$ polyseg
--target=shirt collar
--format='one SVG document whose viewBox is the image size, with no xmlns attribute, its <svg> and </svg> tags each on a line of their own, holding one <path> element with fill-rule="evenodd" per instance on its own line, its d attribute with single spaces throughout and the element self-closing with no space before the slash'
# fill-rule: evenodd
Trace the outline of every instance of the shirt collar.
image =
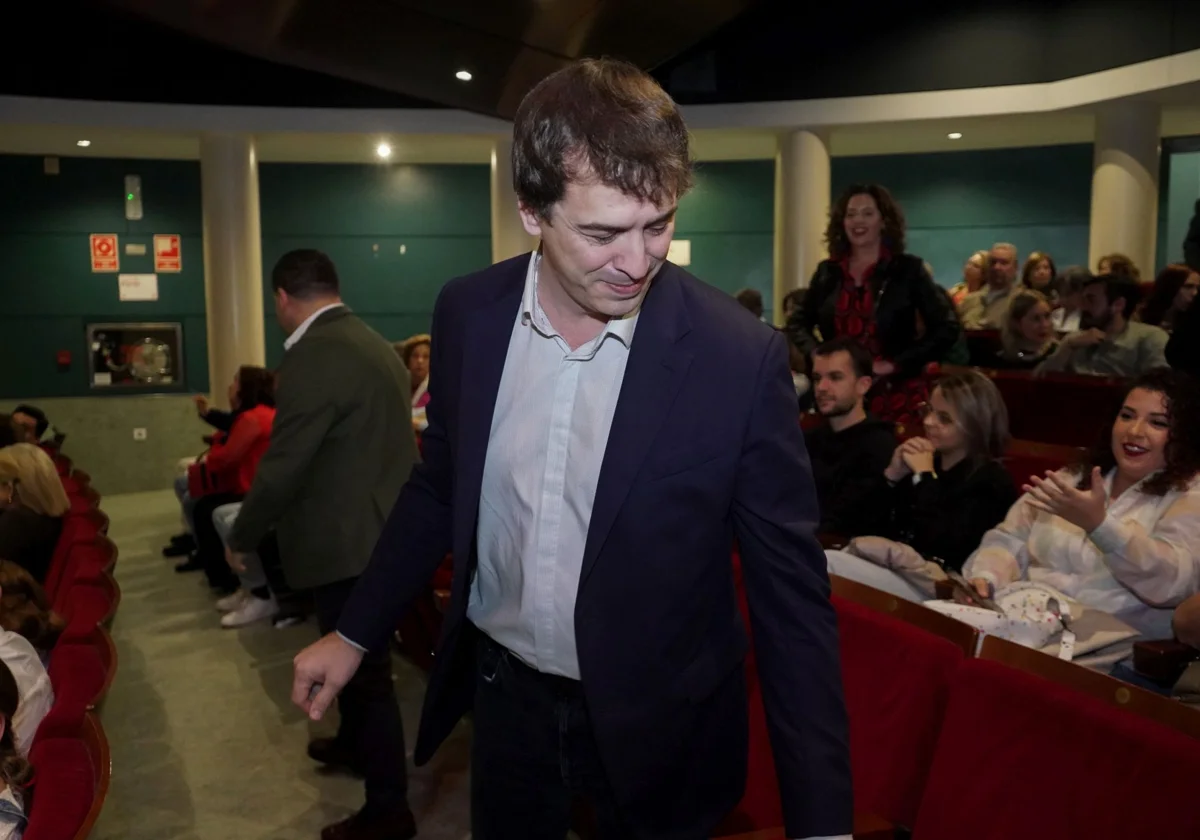
<svg viewBox="0 0 1200 840">
<path fill-rule="evenodd" d="M 541 255 L 540 251 L 535 251 L 531 256 L 526 278 L 521 305 L 521 319 L 522 323 L 533 328 L 546 337 L 561 337 L 557 330 L 553 327 L 538 300 L 537 292 Z M 641 307 L 625 317 L 610 319 L 601 334 L 591 342 L 592 352 L 599 348 L 606 337 L 611 335 L 622 343 L 626 348 L 630 348 Z"/>
<path fill-rule="evenodd" d="M 295 331 L 285 340 L 284 345 L 285 351 L 290 349 L 297 343 L 298 343 L 316 319 L 323 314 L 333 309 L 344 306 L 343 302 L 339 302 L 327 305 L 315 311 L 299 325 Z"/>
</svg>

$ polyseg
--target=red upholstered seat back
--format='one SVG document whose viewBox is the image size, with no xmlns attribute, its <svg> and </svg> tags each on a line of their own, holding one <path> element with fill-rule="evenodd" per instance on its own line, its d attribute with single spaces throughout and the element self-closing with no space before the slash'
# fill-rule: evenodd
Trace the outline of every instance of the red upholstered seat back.
<svg viewBox="0 0 1200 840">
<path fill-rule="evenodd" d="M 1017 489 L 1028 483 L 1031 475 L 1042 476 L 1047 471 L 1056 470 L 1078 463 L 1086 450 L 1075 447 L 1015 440 L 1010 445 L 1004 457 L 1004 464 Z"/>
<path fill-rule="evenodd" d="M 85 741 L 76 737 L 44 739 L 33 746 L 30 756 L 35 772 L 34 784 L 25 809 L 29 820 L 23 836 L 25 840 L 71 840 L 89 818 L 97 792 L 97 772 Z"/>
<path fill-rule="evenodd" d="M 902 826 L 913 826 L 952 685 L 965 656 L 955 643 L 885 614 L 835 596 L 833 602 L 838 613 L 844 688 L 849 719 L 856 810 L 877 815 Z"/>
<path fill-rule="evenodd" d="M 106 670 L 98 651 L 89 644 L 58 644 L 51 655 L 48 671 L 54 693 L 54 703 L 39 727 L 35 737 L 35 744 L 47 738 L 74 736 L 80 731 L 84 715 L 93 702 L 102 694 L 106 681 Z"/>
<path fill-rule="evenodd" d="M 1059 840 L 1126 840 L 1145 837 L 1160 840 L 1193 840 L 1200 836 L 1200 810 L 1194 806 L 1196 779 L 1200 778 L 1200 741 L 1052 682 L 993 661 L 970 660 L 959 670 L 914 832 L 914 840 L 1011 840 L 1015 838 L 1053 838 Z"/>
</svg>

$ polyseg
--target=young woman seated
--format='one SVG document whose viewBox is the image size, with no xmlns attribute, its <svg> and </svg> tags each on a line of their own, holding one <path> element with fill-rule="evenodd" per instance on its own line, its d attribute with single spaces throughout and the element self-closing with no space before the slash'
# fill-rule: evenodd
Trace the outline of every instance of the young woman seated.
<svg viewBox="0 0 1200 840">
<path fill-rule="evenodd" d="M 66 625 L 65 620 L 52 609 L 44 589 L 24 568 L 13 562 L 0 559 L 0 629 L 15 633 L 25 639 L 38 653 L 44 665 Z"/>
<path fill-rule="evenodd" d="M 53 462 L 47 454 L 37 446 L 29 443 L 19 443 L 0 449 L 0 540 L 0 558 L 22 565 L 38 582 L 44 582 L 63 526 L 63 518 L 70 508 L 70 503 Z"/>
<path fill-rule="evenodd" d="M 997 355 L 993 364 L 998 369 L 1033 369 L 1058 348 L 1053 324 L 1051 304 L 1043 294 L 1034 290 L 1022 290 L 1012 297 L 1001 333 L 1002 348 Z"/>
<path fill-rule="evenodd" d="M 0 840 L 20 840 L 27 822 L 24 809 L 25 799 L 24 788 L 32 781 L 33 771 L 23 753 L 18 750 L 14 742 L 13 724 L 20 711 L 20 697 L 17 684 L 11 671 L 0 661 Z"/>
<path fill-rule="evenodd" d="M 1170 638 L 1172 609 L 1200 589 L 1200 389 L 1186 374 L 1162 368 L 1139 377 L 1128 390 L 1104 440 L 1080 466 L 1031 477 L 1023 495 L 1000 525 L 988 532 L 962 572 L 984 594 L 1020 579 L 1046 583 L 1084 604 L 1113 615 L 1150 638 Z"/>
<path fill-rule="evenodd" d="M 213 521 L 213 512 L 216 508 L 241 500 L 250 489 L 259 464 L 268 447 L 275 414 L 273 373 L 261 367 L 242 366 L 230 386 L 228 394 L 233 411 L 233 421 L 227 438 L 215 441 L 205 457 L 206 468 L 213 475 L 221 476 L 227 490 L 204 495 L 195 501 L 192 514 L 197 547 L 195 555 L 188 562 L 176 567 L 177 571 L 204 570 L 212 587 L 227 596 L 238 589 L 238 579 L 226 562 L 224 547 Z"/>
<path fill-rule="evenodd" d="M 864 503 L 880 513 L 876 535 L 909 545 L 927 559 L 938 561 L 949 569 L 958 570 L 979 544 L 984 534 L 1000 522 L 1018 494 L 1000 460 L 1009 440 L 1006 405 L 993 382 L 975 370 L 943 376 L 937 381 L 924 414 L 924 436 L 911 438 L 897 447 L 886 470 L 879 476 L 872 497 Z M 924 596 L 891 570 L 839 551 L 827 552 L 830 572 L 918 601 Z"/>
</svg>

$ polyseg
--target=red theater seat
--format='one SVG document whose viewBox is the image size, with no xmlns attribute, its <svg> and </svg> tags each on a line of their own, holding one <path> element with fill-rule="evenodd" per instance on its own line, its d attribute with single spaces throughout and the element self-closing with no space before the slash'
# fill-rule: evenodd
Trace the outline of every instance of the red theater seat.
<svg viewBox="0 0 1200 840">
<path fill-rule="evenodd" d="M 49 738 L 72 737 L 79 732 L 85 714 L 106 691 L 108 681 L 104 663 L 96 648 L 87 644 L 62 643 L 56 646 L 51 655 L 48 671 L 54 691 L 54 705 L 40 724 L 34 739 L 35 744 Z"/>
<path fill-rule="evenodd" d="M 1200 777 L 1200 742 L 1162 725 L 1118 709 L 1072 689 L 993 661 L 969 660 L 958 671 L 913 835 L 914 840 L 1012 840 L 1016 838 L 1052 838 L 1056 840 L 1127 840 L 1134 838 L 1189 840 L 1200 837 L 1200 809 L 1194 807 L 1195 780 Z"/>
<path fill-rule="evenodd" d="M 1004 465 L 1018 490 L 1027 483 L 1031 475 L 1043 476 L 1046 471 L 1051 471 L 1079 463 L 1086 453 L 1086 448 L 1019 440 L 1013 440 L 1005 454 Z"/>
<path fill-rule="evenodd" d="M 77 736 L 48 739 L 34 745 L 29 758 L 35 771 L 35 780 L 26 807 L 29 820 L 24 833 L 24 840 L 83 840 L 88 837 L 98 817 L 107 794 L 111 772 L 111 764 L 108 744 L 99 722 L 91 715 L 86 715 Z"/>
</svg>

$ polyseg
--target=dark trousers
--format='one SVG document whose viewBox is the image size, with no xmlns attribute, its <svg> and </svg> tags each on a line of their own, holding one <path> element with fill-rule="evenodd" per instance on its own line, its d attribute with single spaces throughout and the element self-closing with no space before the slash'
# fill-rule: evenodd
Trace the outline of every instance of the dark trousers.
<svg viewBox="0 0 1200 840">
<path fill-rule="evenodd" d="M 196 500 L 193 515 L 197 555 L 203 565 L 204 571 L 210 585 L 215 588 L 232 592 L 238 588 L 239 580 L 226 561 L 225 548 L 212 520 L 213 511 L 218 507 L 243 500 L 243 495 L 230 493 L 214 493 L 203 496 Z"/>
<path fill-rule="evenodd" d="M 632 835 L 620 816 L 598 754 L 580 682 L 534 671 L 507 650 L 481 633 L 477 662 L 471 771 L 472 840 L 562 840 L 571 826 L 572 813 L 589 813 L 602 840 L 624 840 Z"/>
<path fill-rule="evenodd" d="M 385 645 L 382 650 L 367 652 L 354 676 L 341 692 L 338 701 L 340 719 L 337 740 L 352 755 L 365 776 L 366 808 L 377 813 L 384 813 L 407 807 L 406 755 L 402 722 L 393 687 L 391 653 Z M 341 613 L 357 579 L 349 579 L 313 589 L 313 599 L 320 632 L 324 635 L 334 631 Z"/>
</svg>

